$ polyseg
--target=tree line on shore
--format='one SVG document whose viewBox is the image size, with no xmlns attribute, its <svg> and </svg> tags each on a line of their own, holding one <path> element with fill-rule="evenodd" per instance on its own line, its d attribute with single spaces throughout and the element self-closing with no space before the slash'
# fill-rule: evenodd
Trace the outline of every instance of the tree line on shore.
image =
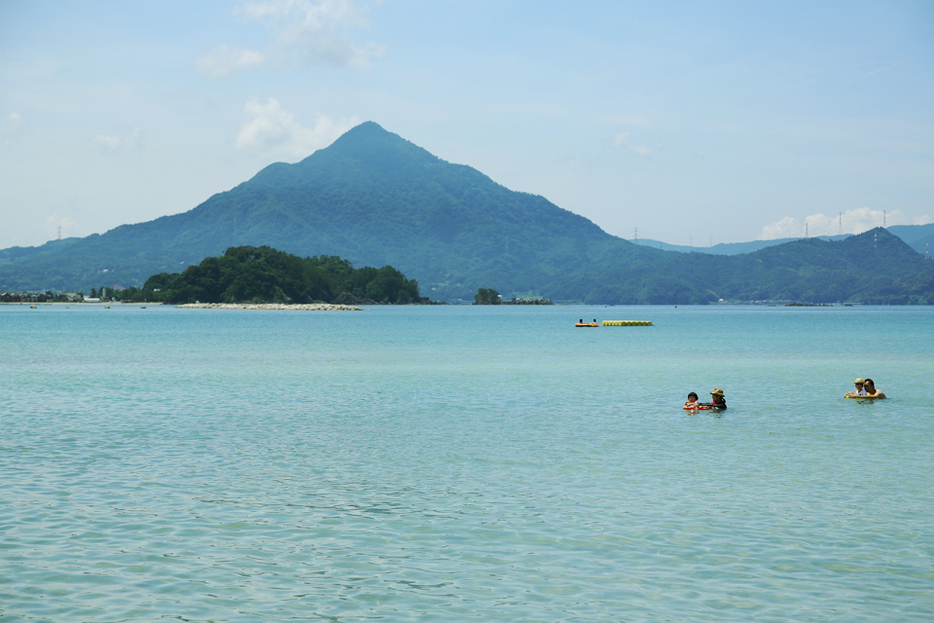
<svg viewBox="0 0 934 623">
<path fill-rule="evenodd" d="M 0 292 L 0 303 L 39 303 L 62 302 L 75 302 L 83 299 L 83 295 L 78 295 L 74 293 L 54 293 L 50 291 L 42 292 Z"/>
<path fill-rule="evenodd" d="M 819 303 L 934 304 L 934 265 L 917 252 L 925 232 L 914 230 L 911 243 L 880 227 L 839 241 L 805 238 L 737 255 L 670 252 L 635 244 L 610 235 L 588 219 L 562 209 L 540 196 L 511 191 L 469 166 L 450 164 L 370 121 L 352 129 L 330 146 L 295 164 L 275 163 L 228 191 L 216 194 L 192 210 L 82 238 L 55 240 L 38 247 L 0 249 L 0 291 L 78 290 L 106 284 L 102 298 L 165 298 L 168 291 L 207 298 L 325 298 L 344 295 L 392 303 L 393 293 L 377 285 L 341 282 L 343 257 L 361 266 L 392 266 L 416 278 L 435 300 L 467 303 L 479 293 L 483 304 L 552 300 L 561 303 L 606 304 L 708 304 L 721 302 L 785 301 Z M 308 260 L 324 271 L 328 288 L 318 288 L 310 276 L 306 290 L 257 288 L 252 275 L 222 283 L 226 269 L 208 263 L 193 285 L 188 274 L 176 287 L 171 283 L 180 270 L 242 244 L 265 245 L 304 257 L 324 253 Z M 362 269 L 376 280 L 375 272 L 392 273 L 388 267 Z M 504 294 L 501 300 L 477 291 L 494 289 Z M 109 292 L 119 286 L 137 286 L 128 293 Z M 414 302 L 418 292 L 402 288 Z"/>
<path fill-rule="evenodd" d="M 115 294 L 119 299 L 158 302 L 173 304 L 200 302 L 205 303 L 326 303 L 349 304 L 427 304 L 429 299 L 420 295 L 416 279 L 410 279 L 391 266 L 354 268 L 349 261 L 336 256 L 316 256 L 303 258 L 265 246 L 241 246 L 228 248 L 223 256 L 205 258 L 200 264 L 191 266 L 181 273 L 160 273 L 149 277 L 141 288 L 130 287 Z"/>
</svg>

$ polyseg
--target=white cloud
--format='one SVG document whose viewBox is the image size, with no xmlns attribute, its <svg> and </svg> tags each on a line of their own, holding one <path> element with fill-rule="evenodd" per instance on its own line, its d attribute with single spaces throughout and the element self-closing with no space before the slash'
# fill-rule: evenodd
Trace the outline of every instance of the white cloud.
<svg viewBox="0 0 934 623">
<path fill-rule="evenodd" d="M 370 67 L 372 60 L 385 54 L 385 48 L 374 43 L 369 43 L 362 47 L 355 45 L 347 36 L 335 35 L 316 34 L 315 36 L 309 36 L 294 46 L 293 56 L 297 61 L 315 64 L 320 63 L 360 70 L 365 70 Z"/>
<path fill-rule="evenodd" d="M 12 143 L 11 137 L 19 130 L 22 124 L 21 116 L 16 112 L 11 112 L 0 120 L 0 139 L 2 139 L 4 147 L 10 147 Z"/>
<path fill-rule="evenodd" d="M 623 131 L 618 133 L 614 138 L 613 144 L 618 147 L 623 145 L 627 143 L 631 132 L 627 131 Z"/>
<path fill-rule="evenodd" d="M 5 131 L 9 131 L 17 129 L 21 126 L 22 122 L 21 116 L 16 112 L 11 112 L 0 121 L 0 130 Z"/>
<path fill-rule="evenodd" d="M 304 63 L 321 63 L 356 69 L 367 69 L 373 59 L 385 53 L 384 48 L 374 43 L 358 46 L 340 30 L 364 27 L 366 23 L 361 11 L 352 0 L 270 0 L 265 2 L 252 2 L 244 5 L 244 13 L 258 19 L 271 19 L 280 26 L 276 47 L 286 57 Z"/>
<path fill-rule="evenodd" d="M 599 115 L 595 118 L 600 122 L 618 126 L 643 127 L 651 127 L 652 123 L 646 115 L 633 114 L 631 115 Z"/>
<path fill-rule="evenodd" d="M 804 234 L 804 227 L 798 220 L 792 217 L 786 217 L 763 227 L 760 239 L 767 240 L 803 236 Z"/>
<path fill-rule="evenodd" d="M 659 144 L 655 144 L 657 145 L 652 148 L 642 145 L 629 145 L 628 148 L 629 150 L 643 158 L 647 157 L 662 146 Z"/>
<path fill-rule="evenodd" d="M 241 6 L 241 12 L 255 19 L 278 19 L 285 18 L 309 30 L 317 30 L 341 25 L 350 26 L 360 26 L 366 24 L 360 10 L 352 0 L 267 0 L 258 2 L 244 2 Z"/>
<path fill-rule="evenodd" d="M 366 23 L 362 11 L 353 0 L 268 0 L 256 2 L 242 2 L 238 12 L 251 20 L 267 23 L 273 32 L 274 42 L 264 51 L 222 45 L 196 60 L 195 67 L 198 72 L 211 79 L 225 78 L 238 72 L 257 68 L 274 59 L 287 64 L 311 65 L 318 64 L 361 70 L 368 69 L 373 60 L 385 54 L 385 48 L 373 42 L 358 46 L 347 34 L 346 30 L 364 27 Z"/>
<path fill-rule="evenodd" d="M 195 63 L 195 69 L 200 73 L 210 79 L 218 79 L 227 77 L 240 71 L 258 68 L 265 62 L 266 58 L 262 52 L 246 49 L 222 45 L 217 47 L 211 52 L 197 59 Z"/>
<path fill-rule="evenodd" d="M 111 153 L 124 152 L 133 149 L 137 149 L 141 146 L 140 139 L 140 132 L 139 128 L 135 128 L 131 131 L 126 133 L 111 135 L 101 134 L 96 136 L 94 141 L 101 150 L 106 153 Z"/>
<path fill-rule="evenodd" d="M 319 114 L 313 128 L 303 126 L 294 119 L 293 115 L 282 108 L 276 99 L 270 97 L 265 103 L 253 98 L 246 103 L 245 111 L 249 119 L 242 127 L 238 135 L 236 144 L 238 148 L 257 151 L 291 159 L 304 157 L 317 150 L 330 144 L 346 131 L 360 122 L 354 118 L 337 121 L 328 116 Z"/>
<path fill-rule="evenodd" d="M 858 234 L 880 226 L 927 224 L 933 220 L 927 215 L 911 217 L 898 210 L 890 211 L 872 209 L 864 207 L 840 213 L 836 216 L 819 213 L 807 216 L 803 223 L 792 217 L 786 217 L 763 227 L 760 239 L 766 240 L 782 238 L 803 237 L 806 232 L 808 236 L 828 236 L 841 234 Z"/>
<path fill-rule="evenodd" d="M 632 143 L 630 139 L 631 135 L 631 131 L 623 131 L 616 134 L 613 141 L 614 147 L 625 147 L 630 151 L 641 157 L 646 158 L 663 147 L 658 141 L 654 146 L 650 147 L 646 145 L 637 145 Z"/>
</svg>

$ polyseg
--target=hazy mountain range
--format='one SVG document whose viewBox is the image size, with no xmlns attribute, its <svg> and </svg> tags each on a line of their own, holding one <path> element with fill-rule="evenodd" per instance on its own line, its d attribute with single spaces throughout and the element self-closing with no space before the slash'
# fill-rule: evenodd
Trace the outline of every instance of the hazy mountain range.
<svg viewBox="0 0 934 623">
<path fill-rule="evenodd" d="M 675 245 L 651 239 L 637 239 L 631 240 L 635 244 L 657 248 L 662 250 L 686 253 L 696 252 L 720 255 L 735 255 L 754 252 L 767 247 L 800 240 L 802 238 L 785 238 L 781 239 L 760 240 L 736 243 L 721 243 L 705 247 Z M 899 237 L 919 253 L 924 254 L 928 253 L 929 247 L 934 246 L 934 223 L 923 225 L 897 225 L 888 227 L 887 231 Z M 852 236 L 854 234 L 842 234 L 831 236 L 815 236 L 815 238 L 827 241 L 839 241 Z"/>
<path fill-rule="evenodd" d="M 295 164 L 274 163 L 234 189 L 217 194 L 188 212 L 116 228 L 104 234 L 50 242 L 41 246 L 0 250 L 0 291 L 47 289 L 63 291 L 142 284 L 153 273 L 176 272 L 236 245 L 266 245 L 301 256 L 336 255 L 358 267 L 391 265 L 419 283 L 422 294 L 436 300 L 471 300 L 480 287 L 497 289 L 504 297 L 540 295 L 554 300 L 609 304 L 646 303 L 704 303 L 720 300 L 782 299 L 819 302 L 934 303 L 934 268 L 900 238 L 881 228 L 840 240 L 802 239 L 735 255 L 709 253 L 717 246 L 686 253 L 661 250 L 612 236 L 587 219 L 560 208 L 540 196 L 511 191 L 471 167 L 448 163 L 370 121 L 352 129 L 328 147 Z M 920 240 L 928 230 L 912 230 Z"/>
</svg>

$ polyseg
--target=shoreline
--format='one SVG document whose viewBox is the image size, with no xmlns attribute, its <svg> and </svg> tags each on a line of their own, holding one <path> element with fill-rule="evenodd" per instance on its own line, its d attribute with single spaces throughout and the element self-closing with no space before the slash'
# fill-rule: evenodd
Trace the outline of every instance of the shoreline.
<svg viewBox="0 0 934 623">
<path fill-rule="evenodd" d="M 363 311 L 363 308 L 357 306 L 334 304 L 319 303 L 315 304 L 272 304 L 268 303 L 246 304 L 220 303 L 188 303 L 174 306 L 178 309 L 235 309 L 258 310 L 295 311 Z"/>
<path fill-rule="evenodd" d="M 132 302 L 117 301 L 97 302 L 93 303 L 83 302 L 49 301 L 42 302 L 13 301 L 11 302 L 0 302 L 0 305 L 34 305 L 38 306 L 42 305 L 57 306 L 106 306 L 137 305 L 151 306 L 164 305 L 162 302 Z"/>
</svg>

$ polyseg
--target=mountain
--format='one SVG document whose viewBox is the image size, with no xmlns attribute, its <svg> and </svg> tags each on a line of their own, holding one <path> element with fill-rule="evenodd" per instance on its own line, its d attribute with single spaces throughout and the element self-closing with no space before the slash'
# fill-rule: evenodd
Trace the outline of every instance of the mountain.
<svg viewBox="0 0 934 623">
<path fill-rule="evenodd" d="M 934 290 L 926 290 L 926 275 L 931 265 L 898 238 L 881 229 L 833 243 L 810 238 L 735 256 L 667 252 L 640 246 L 609 235 L 592 222 L 535 195 L 511 191 L 471 167 L 448 163 L 370 121 L 348 131 L 330 146 L 295 164 L 271 164 L 245 183 L 214 196 L 192 210 L 144 223 L 120 226 L 104 234 L 0 251 L 0 290 L 47 289 L 88 291 L 92 287 L 141 285 L 151 274 L 176 272 L 235 246 L 267 246 L 299 256 L 341 256 L 357 267 L 390 265 L 418 282 L 421 294 L 437 301 L 471 300 L 479 288 L 495 288 L 505 297 L 539 295 L 555 300 L 606 303 L 680 302 L 693 303 L 752 298 L 833 301 L 934 302 Z M 865 270 L 884 280 L 893 291 L 880 298 L 863 275 Z"/>
<path fill-rule="evenodd" d="M 656 248 L 661 250 L 685 253 L 695 252 L 722 255 L 735 255 L 753 252 L 765 248 L 799 240 L 802 238 L 785 238 L 781 239 L 759 240 L 735 243 L 720 243 L 706 247 L 698 247 L 682 245 L 675 245 L 651 239 L 638 239 L 631 241 L 635 244 Z M 888 227 L 887 231 L 899 237 L 914 250 L 923 255 L 929 254 L 930 247 L 934 245 L 934 223 L 922 225 L 897 225 Z M 818 236 L 814 237 L 827 241 L 838 241 L 849 237 L 853 234 L 843 234 L 831 236 Z"/>
<path fill-rule="evenodd" d="M 905 225 L 889 226 L 888 231 L 898 236 L 917 252 L 923 255 L 929 255 L 932 246 L 934 248 L 934 223 L 922 225 Z"/>
<path fill-rule="evenodd" d="M 573 292 L 587 292 L 582 298 L 587 303 L 612 302 L 618 300 L 634 303 L 675 303 L 693 301 L 711 302 L 721 299 L 750 302 L 772 300 L 824 303 L 855 302 L 870 304 L 934 304 L 934 267 L 897 237 L 880 228 L 835 242 L 809 238 L 769 247 L 745 255 L 729 256 L 696 253 L 679 254 L 633 245 L 629 249 L 613 251 L 595 261 L 588 274 L 570 274 L 552 286 L 552 298 L 559 300 Z"/>
<path fill-rule="evenodd" d="M 615 240 L 589 220 L 558 207 L 539 196 L 510 191 L 469 166 L 449 164 L 370 121 L 352 129 L 328 147 L 293 165 L 274 163 L 234 189 L 215 195 L 191 211 L 140 224 L 121 226 L 102 235 L 59 241 L 31 249 L 14 248 L 0 252 L 0 289 L 54 288 L 58 289 L 140 284 L 153 273 L 177 271 L 208 256 L 219 255 L 229 246 L 266 245 L 297 255 L 338 255 L 358 266 L 392 266 L 419 279 L 424 295 L 441 298 L 472 298 L 477 289 L 511 274 L 509 290 L 534 291 L 549 276 L 582 264 L 587 243 Z"/>
<path fill-rule="evenodd" d="M 754 252 L 767 247 L 774 246 L 800 240 L 800 238 L 784 238 L 782 239 L 758 240 L 735 243 L 720 243 L 706 247 L 698 247 L 682 245 L 675 245 L 650 239 L 639 239 L 631 240 L 634 244 L 651 247 L 667 251 L 674 251 L 682 253 L 690 253 L 694 252 L 721 255 L 736 255 Z M 845 234 L 836 236 L 817 236 L 820 240 L 830 241 L 843 240 L 852 234 Z"/>
</svg>

